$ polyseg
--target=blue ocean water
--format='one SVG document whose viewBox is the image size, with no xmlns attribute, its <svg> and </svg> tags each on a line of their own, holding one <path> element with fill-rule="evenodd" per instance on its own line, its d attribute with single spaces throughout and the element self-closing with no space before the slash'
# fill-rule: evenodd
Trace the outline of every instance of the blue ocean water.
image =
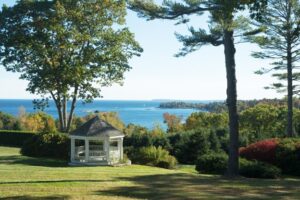
<svg viewBox="0 0 300 200">
<path fill-rule="evenodd" d="M 88 114 L 97 110 L 105 112 L 110 111 L 117 112 L 125 124 L 131 123 L 143 126 L 150 128 L 158 124 L 165 128 L 166 127 L 163 123 L 163 114 L 167 112 L 171 114 L 175 114 L 182 117 L 182 119 L 186 119 L 192 112 L 197 112 L 193 109 L 162 109 L 158 107 L 161 101 L 140 101 L 108 100 L 95 100 L 93 103 L 85 104 L 78 102 L 74 113 L 78 116 L 83 116 Z M 32 100 L 12 100 L 0 99 L 0 111 L 1 111 L 17 116 L 19 112 L 20 107 L 24 107 L 27 112 L 36 112 L 33 108 Z M 53 101 L 50 101 L 49 107 L 43 110 L 57 119 L 57 114 L 55 106 Z M 196 101 L 199 102 L 206 103 L 209 101 Z"/>
</svg>

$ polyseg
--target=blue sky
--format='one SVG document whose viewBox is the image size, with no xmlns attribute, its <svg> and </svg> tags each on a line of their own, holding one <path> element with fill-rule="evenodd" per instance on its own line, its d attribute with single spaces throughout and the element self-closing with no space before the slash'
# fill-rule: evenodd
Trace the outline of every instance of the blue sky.
<svg viewBox="0 0 300 200">
<path fill-rule="evenodd" d="M 174 21 L 159 20 L 151 21 L 146 21 L 137 17 L 135 13 L 128 11 L 127 24 L 131 31 L 135 34 L 136 40 L 140 43 L 144 50 L 142 56 L 129 60 L 133 70 L 125 74 L 124 86 L 115 85 L 111 87 L 102 89 L 102 94 L 105 99 L 125 99 L 140 100 L 163 99 L 204 100 L 224 100 L 226 97 L 226 76 L 225 71 L 223 47 L 215 47 L 205 46 L 198 51 L 181 58 L 175 58 L 173 54 L 177 53 L 181 45 L 174 36 L 174 32 L 186 33 L 187 25 L 176 26 Z M 259 76 L 254 74 L 254 71 L 268 64 L 266 61 L 258 60 L 251 57 L 250 52 L 258 48 L 250 44 L 239 44 L 237 48 L 236 60 L 237 68 L 238 99 L 256 99 L 282 97 L 284 94 L 277 94 L 275 91 L 262 89 L 269 84 L 274 80 L 269 75 Z M 11 99 L 31 99 L 37 97 L 25 91 L 27 82 L 18 79 L 19 75 L 7 72 L 0 66 L 0 98 Z M 200 26 L 205 27 L 207 18 L 204 16 L 196 19 Z M 12 5 L 15 1 L 10 0 L 0 0 L 0 4 Z"/>
</svg>

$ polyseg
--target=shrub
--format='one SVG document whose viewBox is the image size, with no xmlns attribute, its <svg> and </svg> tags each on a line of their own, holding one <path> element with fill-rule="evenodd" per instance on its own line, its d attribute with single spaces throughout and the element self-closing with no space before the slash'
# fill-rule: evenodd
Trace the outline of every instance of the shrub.
<svg viewBox="0 0 300 200">
<path fill-rule="evenodd" d="M 21 150 L 21 152 L 23 155 L 35 157 L 47 157 L 51 158 L 66 159 L 66 161 L 69 157 L 70 141 L 68 137 L 66 135 L 58 133 L 50 133 L 46 134 L 42 134 L 34 135 L 36 136 L 30 138 L 26 141 L 25 142 Z"/>
<path fill-rule="evenodd" d="M 218 137 L 217 136 L 216 132 L 217 131 L 211 130 L 208 136 L 208 140 L 210 144 L 210 149 L 216 152 L 217 152 L 221 150 L 221 145 Z"/>
<path fill-rule="evenodd" d="M 240 159 L 240 168 L 239 172 L 242 176 L 250 178 L 263 178 L 272 179 L 280 177 L 281 173 L 281 170 L 277 167 L 273 165 L 258 161 L 251 161 L 243 159 Z"/>
<path fill-rule="evenodd" d="M 183 132 L 181 133 L 173 134 L 169 136 L 169 140 L 171 145 L 171 155 L 173 155 L 177 158 L 180 163 L 187 164 L 195 164 L 196 161 L 198 157 L 205 154 L 209 152 L 210 147 L 210 143 L 208 141 L 208 131 L 206 130 L 199 129 L 199 130 Z"/>
<path fill-rule="evenodd" d="M 239 171 L 240 175 L 251 178 L 278 178 L 281 174 L 281 170 L 277 167 L 270 164 L 265 163 L 257 161 L 250 161 L 245 159 L 241 159 L 239 160 L 240 164 L 240 169 Z M 228 158 L 227 154 L 223 153 L 211 153 L 209 154 L 201 156 L 197 161 L 196 168 L 196 169 L 199 173 L 218 174 L 223 174 L 225 173 L 227 168 Z"/>
<path fill-rule="evenodd" d="M 152 146 L 148 147 L 144 147 L 137 149 L 131 149 L 131 151 L 128 155 L 132 162 L 137 164 L 141 164 L 153 166 L 161 167 L 170 169 L 175 167 L 177 163 L 176 159 L 172 156 L 171 156 L 167 150 L 163 149 L 160 147 L 156 148 L 155 146 Z"/>
<path fill-rule="evenodd" d="M 23 146 L 24 142 L 35 135 L 37 134 L 33 132 L 17 131 L 1 130 L 0 133 L 0 145 L 6 146 L 21 147 Z"/>
<path fill-rule="evenodd" d="M 240 148 L 239 152 L 240 156 L 249 160 L 256 160 L 269 163 L 271 164 L 275 164 L 276 162 L 276 149 L 278 142 L 278 140 L 276 139 L 270 139 L 266 140 L 263 140 L 252 144 L 246 147 L 244 147 Z"/>
<path fill-rule="evenodd" d="M 286 138 L 284 139 L 272 139 L 260 141 L 240 149 L 240 155 L 246 159 L 255 160 L 266 162 L 275 165 L 281 169 L 283 174 L 293 175 L 300 176 L 300 138 Z"/>
<path fill-rule="evenodd" d="M 5 130 L 20 130 L 20 125 L 18 120 L 12 115 L 5 113 L 4 113 L 0 111 L 0 129 Z"/>
<path fill-rule="evenodd" d="M 279 141 L 276 151 L 276 165 L 280 167 L 285 174 L 300 176 L 300 139 L 298 138 L 286 138 L 288 139 L 283 139 Z"/>
<path fill-rule="evenodd" d="M 199 157 L 196 164 L 196 169 L 198 172 L 212 174 L 224 174 L 227 168 L 227 164 L 228 158 L 227 154 L 223 153 L 210 153 Z"/>
<path fill-rule="evenodd" d="M 138 132 L 134 132 L 124 138 L 124 146 L 132 146 L 136 148 L 154 146 L 158 147 L 160 146 L 166 149 L 169 149 L 170 147 L 169 141 L 166 135 L 167 134 L 154 134 L 151 132 L 140 132 L 136 131 Z"/>
</svg>

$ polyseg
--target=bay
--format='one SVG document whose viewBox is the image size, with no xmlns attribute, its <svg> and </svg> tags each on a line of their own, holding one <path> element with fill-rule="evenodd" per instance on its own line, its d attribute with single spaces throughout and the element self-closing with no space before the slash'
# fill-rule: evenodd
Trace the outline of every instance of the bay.
<svg viewBox="0 0 300 200">
<path fill-rule="evenodd" d="M 192 112 L 198 112 L 194 109 L 166 109 L 158 108 L 161 101 L 156 100 L 150 101 L 121 100 L 95 100 L 93 103 L 85 104 L 78 102 L 75 111 L 75 115 L 80 116 L 84 116 L 88 114 L 96 111 L 103 112 L 117 112 L 122 120 L 126 125 L 131 123 L 147 127 L 148 128 L 152 128 L 156 125 L 161 125 L 164 129 L 166 126 L 163 122 L 163 114 L 166 113 L 174 114 L 180 116 L 183 120 L 187 118 Z M 0 99 L 0 111 L 11 114 L 17 116 L 19 112 L 20 107 L 25 108 L 26 112 L 37 112 L 33 108 L 32 100 L 10 99 Z M 55 106 L 53 101 L 49 101 L 49 107 L 44 110 L 47 113 L 51 115 L 55 118 L 57 118 L 57 114 Z M 210 101 L 192 101 L 195 102 L 206 103 Z"/>
</svg>

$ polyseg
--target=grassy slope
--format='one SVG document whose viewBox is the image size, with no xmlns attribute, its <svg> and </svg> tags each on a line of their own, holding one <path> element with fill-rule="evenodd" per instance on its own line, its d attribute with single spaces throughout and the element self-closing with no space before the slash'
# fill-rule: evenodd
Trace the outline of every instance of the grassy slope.
<svg viewBox="0 0 300 200">
<path fill-rule="evenodd" d="M 60 162 L 53 160 L 24 157 L 19 155 L 19 149 L 15 148 L 0 147 L 0 199 L 42 199 L 126 199 L 232 199 L 270 199 L 274 200 L 279 199 L 299 199 L 300 195 L 300 179 L 268 180 L 246 179 L 240 179 L 232 181 L 216 176 L 198 175 L 190 168 L 181 165 L 181 170 L 166 170 L 152 167 L 140 166 L 136 165 L 124 167 L 67 167 L 64 162 Z"/>
</svg>

